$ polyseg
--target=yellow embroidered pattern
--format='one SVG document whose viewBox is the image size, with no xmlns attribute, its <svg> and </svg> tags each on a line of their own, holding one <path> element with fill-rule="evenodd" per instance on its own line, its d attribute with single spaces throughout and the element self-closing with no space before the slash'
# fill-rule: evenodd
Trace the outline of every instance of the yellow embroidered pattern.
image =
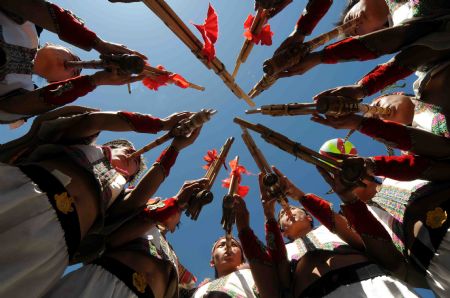
<svg viewBox="0 0 450 298">
<path fill-rule="evenodd" d="M 74 211 L 74 209 L 72 205 L 74 203 L 74 199 L 72 197 L 68 196 L 67 192 L 63 192 L 63 193 L 54 195 L 54 199 L 56 202 L 56 206 L 58 210 L 65 214 L 67 214 L 70 212 Z"/>
<path fill-rule="evenodd" d="M 135 272 L 132 277 L 133 279 L 133 284 L 136 289 L 141 293 L 145 293 L 145 291 L 147 284 L 144 274 Z"/>
<path fill-rule="evenodd" d="M 431 210 L 427 212 L 426 221 L 426 225 L 434 229 L 439 228 L 447 221 L 447 212 L 441 208 L 439 207 L 438 207 L 433 210 Z"/>
</svg>

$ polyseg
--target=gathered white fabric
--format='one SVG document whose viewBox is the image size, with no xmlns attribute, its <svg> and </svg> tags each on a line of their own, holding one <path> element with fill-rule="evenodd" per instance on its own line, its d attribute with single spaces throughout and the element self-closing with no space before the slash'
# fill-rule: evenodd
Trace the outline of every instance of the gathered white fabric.
<svg viewBox="0 0 450 298">
<path fill-rule="evenodd" d="M 329 294 L 323 297 L 332 298 L 341 298 L 345 297 L 360 298 L 398 298 L 419 297 L 412 289 L 393 277 L 387 276 L 380 276 L 344 286 L 341 286 Z"/>
<path fill-rule="evenodd" d="M 0 163 L 0 262 L 1 266 L 0 275 L 0 297 L 40 297 L 48 291 L 61 277 L 68 263 L 67 249 L 64 237 L 64 232 L 59 222 L 56 214 L 45 193 L 41 192 L 35 184 L 17 168 Z"/>
<path fill-rule="evenodd" d="M 114 275 L 100 266 L 91 264 L 82 267 L 66 275 L 60 281 L 45 297 L 64 298 L 133 298 L 137 297 L 123 282 Z"/>
<path fill-rule="evenodd" d="M 38 39 L 35 27 L 31 22 L 26 22 L 21 25 L 17 24 L 0 11 L 0 24 L 4 40 L 6 43 L 32 49 L 36 49 L 38 46 Z M 17 89 L 23 89 L 31 91 L 34 90 L 34 86 L 31 74 L 23 74 L 11 73 L 6 75 L 4 79 L 0 83 L 0 95 L 3 95 Z"/>
<path fill-rule="evenodd" d="M 427 271 L 427 279 L 428 283 L 435 294 L 439 297 L 448 297 L 448 293 L 450 290 L 450 235 L 450 228 L 442 240 L 438 249 L 435 253 L 431 261 Z"/>
<path fill-rule="evenodd" d="M 193 296 L 193 298 L 201 298 L 210 292 L 220 292 L 228 294 L 232 297 L 241 298 L 254 298 L 258 297 L 256 286 L 250 269 L 241 269 L 225 276 L 212 281 L 202 286 L 197 290 Z"/>
</svg>

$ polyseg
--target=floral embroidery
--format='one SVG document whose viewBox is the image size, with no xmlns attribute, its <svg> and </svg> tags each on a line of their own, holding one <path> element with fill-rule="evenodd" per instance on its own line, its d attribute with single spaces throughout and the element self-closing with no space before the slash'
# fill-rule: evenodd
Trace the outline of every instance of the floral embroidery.
<svg viewBox="0 0 450 298">
<path fill-rule="evenodd" d="M 145 293 L 145 291 L 147 284 L 144 274 L 140 273 L 134 272 L 132 278 L 134 287 L 141 293 Z"/>
<path fill-rule="evenodd" d="M 439 207 L 438 207 L 433 210 L 431 210 L 427 212 L 426 221 L 426 225 L 434 229 L 442 227 L 442 226 L 447 220 L 447 212 L 441 208 Z"/>
<path fill-rule="evenodd" d="M 146 206 L 147 209 L 150 210 L 154 210 L 165 207 L 165 205 L 164 201 L 159 198 L 157 198 L 149 200 Z"/>
<path fill-rule="evenodd" d="M 70 212 L 74 211 L 74 209 L 72 205 L 74 203 L 74 199 L 72 197 L 68 196 L 67 192 L 63 192 L 63 193 L 54 195 L 54 199 L 56 202 L 56 206 L 58 210 L 65 214 L 67 214 Z"/>
</svg>

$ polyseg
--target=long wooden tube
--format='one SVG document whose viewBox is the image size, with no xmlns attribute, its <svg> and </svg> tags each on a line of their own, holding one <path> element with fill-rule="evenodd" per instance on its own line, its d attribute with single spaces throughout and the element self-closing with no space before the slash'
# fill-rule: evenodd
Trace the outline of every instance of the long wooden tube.
<svg viewBox="0 0 450 298">
<path fill-rule="evenodd" d="M 164 0 L 143 0 L 147 7 L 155 13 L 165 24 L 193 53 L 208 69 L 212 69 L 223 81 L 228 88 L 239 98 L 244 100 L 248 105 L 252 106 L 256 105 L 250 98 L 234 80 L 222 62 L 216 57 L 209 63 L 202 54 L 202 43 L 193 33 L 172 9 Z"/>
</svg>

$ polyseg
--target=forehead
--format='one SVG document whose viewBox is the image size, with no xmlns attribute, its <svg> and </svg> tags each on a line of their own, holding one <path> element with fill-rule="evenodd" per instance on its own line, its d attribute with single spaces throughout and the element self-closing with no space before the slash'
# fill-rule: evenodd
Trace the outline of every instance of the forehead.
<svg viewBox="0 0 450 298">
<path fill-rule="evenodd" d="M 290 206 L 290 209 L 292 213 L 297 213 L 306 214 L 304 210 L 300 208 L 294 206 Z M 285 211 L 283 210 L 285 209 L 281 209 L 279 214 L 279 218 L 281 218 L 287 216 Z"/>
<path fill-rule="evenodd" d="M 213 252 L 214 251 L 218 248 L 217 247 L 226 243 L 226 239 L 225 238 L 223 238 L 219 240 L 214 244 Z M 231 242 L 239 247 L 239 243 L 234 239 L 232 239 Z"/>
</svg>

